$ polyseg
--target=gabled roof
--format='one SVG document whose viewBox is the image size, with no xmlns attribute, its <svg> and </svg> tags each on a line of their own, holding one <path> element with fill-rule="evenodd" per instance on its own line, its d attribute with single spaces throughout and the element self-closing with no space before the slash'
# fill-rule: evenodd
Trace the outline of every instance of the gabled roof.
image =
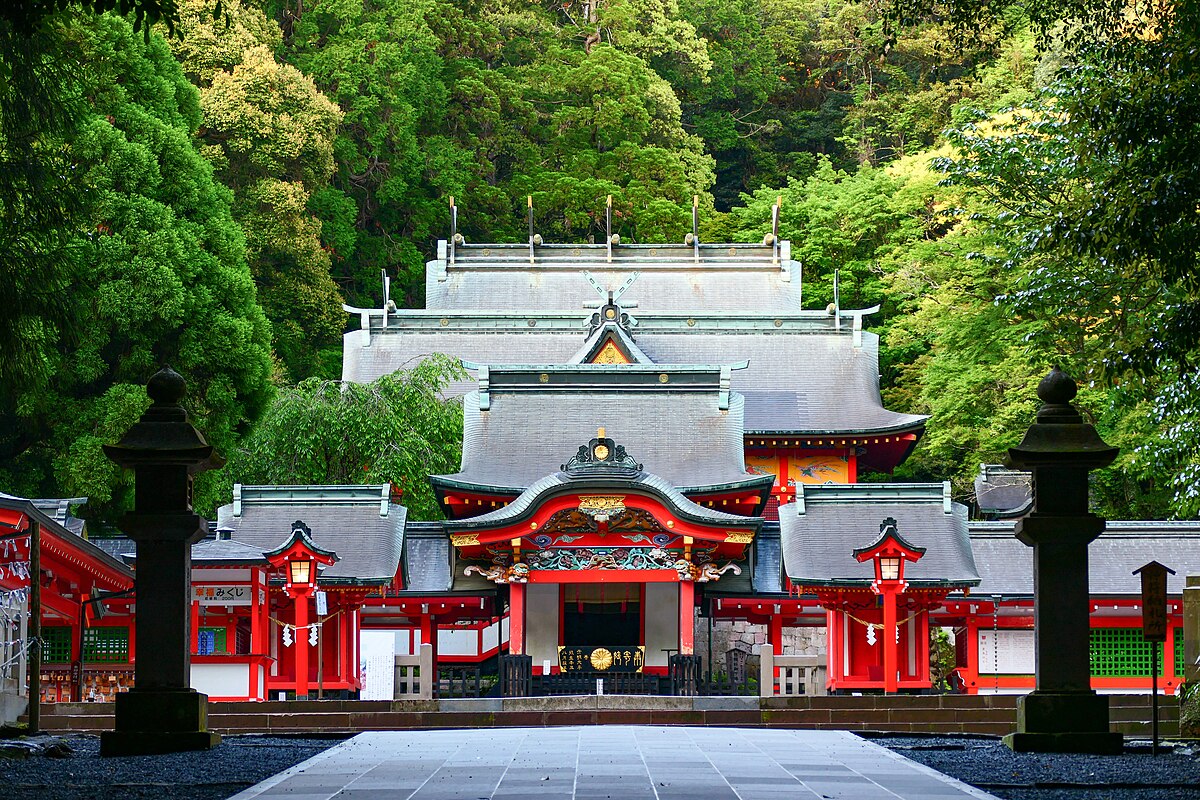
<svg viewBox="0 0 1200 800">
<path fill-rule="evenodd" d="M 578 365 L 570 368 L 539 368 L 510 372 L 508 383 L 494 369 L 488 372 L 488 387 L 465 397 L 463 455 L 458 474 L 430 477 L 436 487 L 485 488 L 501 493 L 519 493 L 553 471 L 600 427 L 635 452 L 646 467 L 682 491 L 760 486 L 763 478 L 745 470 L 742 426 L 743 400 L 739 394 L 723 392 L 721 367 L 663 367 Z"/>
<path fill-rule="evenodd" d="M 871 545 L 879 538 L 879 522 L 892 517 L 910 544 L 927 549 L 923 559 L 906 567 L 905 580 L 912 586 L 974 586 L 980 581 L 967 532 L 967 508 L 950 500 L 948 484 L 854 484 L 850 485 L 798 485 L 797 501 L 778 508 L 784 572 L 794 583 L 809 586 L 834 585 L 869 585 L 874 577 L 873 564 L 856 562 L 853 551 Z"/>
<path fill-rule="evenodd" d="M 1089 590 L 1092 596 L 1140 596 L 1141 588 L 1140 577 L 1132 572 L 1154 559 L 1175 570 L 1177 575 L 1168 575 L 1168 590 L 1171 595 L 1181 596 L 1187 575 L 1200 574 L 1200 522 L 1148 521 L 1108 521 L 1104 532 L 1088 546 Z M 1006 597 L 1033 597 L 1033 549 L 1014 538 L 1015 521 L 970 522 L 970 541 L 980 568 L 981 580 L 973 595 L 997 594 Z"/>
<path fill-rule="evenodd" d="M 218 509 L 217 531 L 229 531 L 231 538 L 263 552 L 271 551 L 290 540 L 294 521 L 301 520 L 311 529 L 313 542 L 323 549 L 336 553 L 339 560 L 321 572 L 320 583 L 380 585 L 392 581 L 398 568 L 403 545 L 406 509 L 390 502 L 390 485 L 334 486 L 244 486 L 237 484 L 234 491 L 234 502 Z"/>
<path fill-rule="evenodd" d="M 77 536 L 83 536 L 86 521 L 72 514 L 72 507 L 84 505 L 88 500 L 87 496 L 70 498 L 34 499 L 29 500 L 34 506 L 56 522 Z M 0 498 L 19 500 L 23 499 L 15 496 L 0 492 Z"/>
<path fill-rule="evenodd" d="M 624 359 L 625 363 L 638 364 L 651 364 L 655 363 L 637 346 L 630 334 L 618 323 L 606 322 L 589 335 L 583 346 L 575 353 L 567 363 L 574 364 L 596 363 L 598 358 L 602 358 L 607 348 L 614 348 Z"/>
<path fill-rule="evenodd" d="M 0 496 L 0 508 L 10 513 L 2 515 L 2 522 L 14 522 L 28 531 L 29 520 L 36 520 L 41 527 L 42 534 L 55 539 L 65 548 L 82 556 L 83 569 L 93 574 L 105 576 L 119 585 L 126 585 L 133 580 L 133 573 L 126 564 L 106 551 L 80 536 L 48 514 L 38 504 L 47 505 L 47 501 L 34 501 L 5 494 Z M 8 525 L 0 523 L 0 532 L 7 533 Z M 60 501 L 48 501 L 52 511 Z"/>
</svg>

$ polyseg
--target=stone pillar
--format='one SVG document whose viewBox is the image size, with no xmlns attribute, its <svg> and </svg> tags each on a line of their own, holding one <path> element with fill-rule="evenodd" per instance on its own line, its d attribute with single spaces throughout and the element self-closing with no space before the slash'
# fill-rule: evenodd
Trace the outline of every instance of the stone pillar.
<svg viewBox="0 0 1200 800">
<path fill-rule="evenodd" d="M 1056 367 L 1040 383 L 1037 392 L 1044 404 L 1020 445 L 1009 450 L 1009 462 L 1015 467 L 1033 471 L 1034 510 L 1016 524 L 1016 538 L 1033 548 L 1036 689 L 1018 701 L 1018 730 L 1003 739 L 1015 751 L 1106 753 L 1120 753 L 1123 735 L 1110 732 L 1108 700 L 1090 689 L 1088 546 L 1104 529 L 1106 521 L 1088 511 L 1088 472 L 1112 463 L 1118 451 L 1104 443 L 1070 403 L 1077 393 L 1076 383 Z"/>
<path fill-rule="evenodd" d="M 1196 664 L 1200 656 L 1200 575 L 1188 575 L 1185 579 L 1185 587 L 1183 593 L 1184 668 L 1183 678 L 1190 684 L 1200 679 L 1200 667 Z"/>
<path fill-rule="evenodd" d="M 205 536 L 206 524 L 191 508 L 192 474 L 212 465 L 213 450 L 189 422 L 180 402 L 187 390 L 183 378 L 167 367 L 151 377 L 146 390 L 153 404 L 116 445 L 105 445 L 105 455 L 121 466 L 135 470 L 135 510 L 122 519 L 120 528 L 136 542 L 136 598 L 135 639 L 138 644 L 134 688 L 115 697 L 115 730 L 101 734 L 102 756 L 149 754 L 208 749 L 219 743 L 221 737 L 207 730 L 207 696 L 190 689 L 190 620 L 191 545 Z"/>
</svg>

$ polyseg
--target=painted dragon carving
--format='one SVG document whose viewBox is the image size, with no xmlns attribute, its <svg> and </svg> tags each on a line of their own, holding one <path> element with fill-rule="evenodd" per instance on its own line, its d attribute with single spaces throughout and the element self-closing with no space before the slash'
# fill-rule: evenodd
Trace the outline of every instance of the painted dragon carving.
<svg viewBox="0 0 1200 800">
<path fill-rule="evenodd" d="M 521 561 L 510 566 L 502 565 L 494 565 L 487 567 L 483 567 L 476 565 L 470 565 L 465 568 L 463 574 L 467 576 L 477 574 L 497 584 L 528 583 L 529 567 Z"/>
<path fill-rule="evenodd" d="M 695 564 L 687 560 L 680 558 L 673 564 L 678 573 L 681 581 L 706 582 L 717 582 L 723 574 L 732 570 L 735 575 L 741 575 L 741 568 L 732 562 L 728 562 L 723 566 L 719 567 L 714 563 Z"/>
</svg>

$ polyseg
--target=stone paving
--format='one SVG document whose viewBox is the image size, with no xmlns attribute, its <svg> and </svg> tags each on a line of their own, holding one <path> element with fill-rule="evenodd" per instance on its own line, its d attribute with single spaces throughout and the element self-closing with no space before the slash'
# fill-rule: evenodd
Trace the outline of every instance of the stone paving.
<svg viewBox="0 0 1200 800">
<path fill-rule="evenodd" d="M 235 796 L 232 800 L 402 800 L 475 800 L 479 798 L 534 798 L 538 800 L 810 800 L 932 800 L 994 797 L 844 731 L 821 731 L 683 727 L 593 726 L 579 727 L 370 732 L 359 735 Z"/>
</svg>

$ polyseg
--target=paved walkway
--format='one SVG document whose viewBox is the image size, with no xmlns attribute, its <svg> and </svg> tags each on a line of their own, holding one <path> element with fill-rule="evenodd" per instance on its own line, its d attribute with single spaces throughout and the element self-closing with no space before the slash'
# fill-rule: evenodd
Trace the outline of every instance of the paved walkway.
<svg viewBox="0 0 1200 800">
<path fill-rule="evenodd" d="M 593 726 L 581 727 L 449 730 L 363 733 L 235 796 L 232 800 L 402 800 L 475 800 L 479 798 L 533 798 L 537 800 L 818 800 L 825 798 L 853 800 L 932 800 L 993 797 L 846 732 L 835 731 L 676 727 Z"/>
</svg>

